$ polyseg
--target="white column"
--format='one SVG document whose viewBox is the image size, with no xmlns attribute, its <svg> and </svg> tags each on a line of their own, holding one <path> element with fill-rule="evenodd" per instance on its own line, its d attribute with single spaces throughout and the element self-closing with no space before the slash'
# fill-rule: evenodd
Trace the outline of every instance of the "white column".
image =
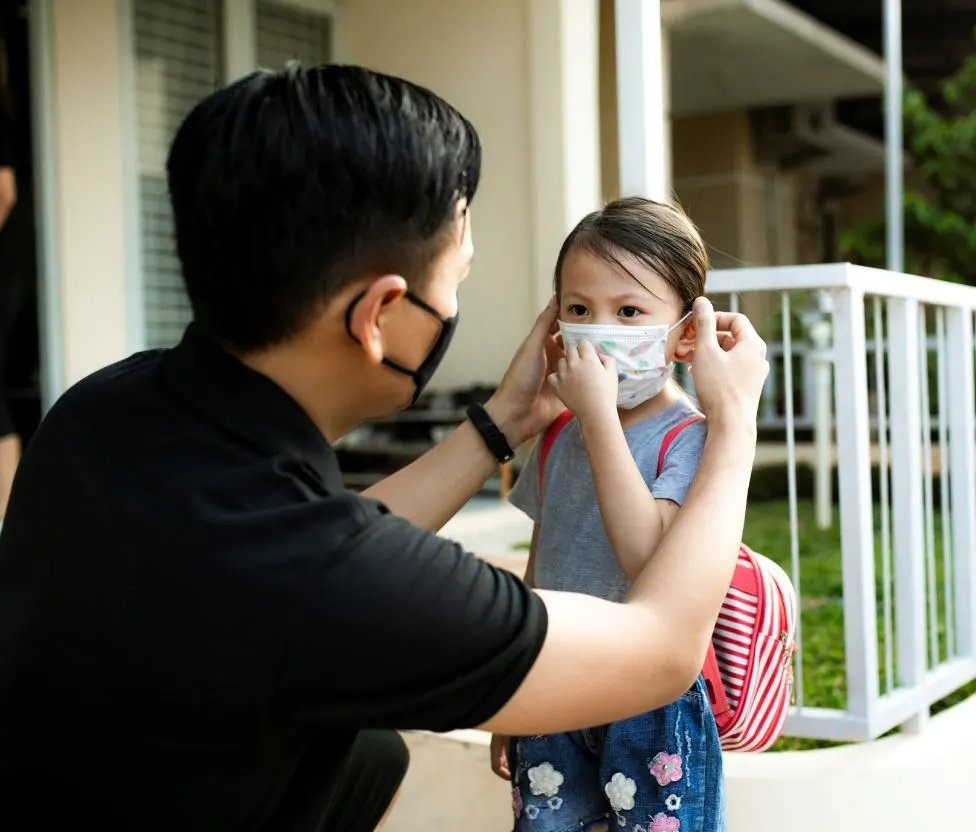
<svg viewBox="0 0 976 832">
<path fill-rule="evenodd" d="M 58 179 L 56 170 L 54 93 L 51 0 L 31 0 L 29 7 L 30 75 L 32 119 L 33 158 L 35 177 L 35 226 L 36 230 L 39 319 L 42 358 L 40 368 L 43 411 L 47 411 L 65 389 L 63 372 L 62 323 L 58 218 Z"/>
<path fill-rule="evenodd" d="M 883 0 L 885 79 L 884 101 L 885 113 L 886 242 L 887 268 L 898 273 L 904 271 L 903 191 L 903 148 L 902 105 L 903 89 L 902 66 L 902 11 L 901 0 Z"/>
<path fill-rule="evenodd" d="M 222 6 L 223 24 L 223 57 L 225 81 L 230 82 L 247 75 L 257 67 L 255 12 L 255 0 L 223 0 Z"/>
<path fill-rule="evenodd" d="M 553 269 L 559 249 L 566 235 L 584 215 L 600 206 L 601 190 L 599 88 L 598 0 L 532 0 L 528 3 L 529 39 L 531 181 L 533 218 L 533 275 L 536 305 L 540 307 L 551 294 Z"/>
<path fill-rule="evenodd" d="M 670 106 L 670 61 L 667 34 L 662 28 L 660 0 L 615 0 L 615 13 L 620 191 L 622 195 L 642 195 L 661 201 L 671 201 Z"/>
</svg>

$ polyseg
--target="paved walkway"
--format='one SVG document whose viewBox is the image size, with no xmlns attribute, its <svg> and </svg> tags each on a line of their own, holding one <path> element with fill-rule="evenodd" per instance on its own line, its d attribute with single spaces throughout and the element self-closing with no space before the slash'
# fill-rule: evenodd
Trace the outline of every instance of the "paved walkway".
<svg viewBox="0 0 976 832">
<path fill-rule="evenodd" d="M 507 502 L 493 496 L 480 496 L 470 501 L 441 531 L 442 536 L 455 540 L 467 550 L 500 565 L 515 569 L 524 567 L 528 550 L 516 548 L 521 544 L 528 544 L 532 534 L 532 522 L 520 511 Z"/>
</svg>

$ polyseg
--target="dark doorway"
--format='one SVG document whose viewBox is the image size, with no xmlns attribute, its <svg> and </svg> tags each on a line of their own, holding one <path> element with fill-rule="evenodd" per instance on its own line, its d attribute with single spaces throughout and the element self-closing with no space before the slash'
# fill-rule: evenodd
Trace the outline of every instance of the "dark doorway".
<svg viewBox="0 0 976 832">
<path fill-rule="evenodd" d="M 41 418 L 40 358 L 36 245 L 33 143 L 27 0 L 0 0 L 0 31 L 6 52 L 13 114 L 14 165 L 17 182 L 17 202 L 3 231 L 10 254 L 9 265 L 20 291 L 17 315 L 8 337 L 5 366 L 0 368 L 6 382 L 11 415 L 24 444 L 28 443 Z"/>
</svg>

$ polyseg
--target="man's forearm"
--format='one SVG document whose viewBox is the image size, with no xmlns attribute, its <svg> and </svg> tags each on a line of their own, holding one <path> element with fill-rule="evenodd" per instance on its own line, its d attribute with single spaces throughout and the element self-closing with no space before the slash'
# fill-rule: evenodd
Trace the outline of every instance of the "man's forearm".
<svg viewBox="0 0 976 832">
<path fill-rule="evenodd" d="M 650 603 L 677 635 L 688 634 L 691 645 L 704 651 L 731 578 L 743 532 L 748 489 L 755 455 L 755 423 L 745 423 L 727 428 L 710 427 L 699 468 L 683 506 L 663 538 L 655 554 L 638 577 L 628 599 L 630 603 Z"/>
<path fill-rule="evenodd" d="M 489 450 L 476 428 L 467 420 L 443 441 L 414 462 L 365 491 L 364 495 L 384 503 L 394 513 L 407 519 L 415 525 L 436 532 L 449 520 L 477 493 L 492 474 L 498 470 L 498 462 Z M 520 442 L 521 438 L 510 429 L 503 414 L 489 407 L 489 412 L 510 442 Z"/>
</svg>

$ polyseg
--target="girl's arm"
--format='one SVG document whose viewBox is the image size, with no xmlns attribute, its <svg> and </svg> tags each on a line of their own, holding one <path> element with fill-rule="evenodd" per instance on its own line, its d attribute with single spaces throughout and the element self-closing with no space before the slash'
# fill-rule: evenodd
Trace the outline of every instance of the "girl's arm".
<svg viewBox="0 0 976 832">
<path fill-rule="evenodd" d="M 588 419 L 580 425 L 594 479 L 596 494 L 607 535 L 622 571 L 629 580 L 634 581 L 644 568 L 678 510 L 678 505 L 671 501 L 655 499 L 633 457 L 615 412 L 607 411 L 608 419 Z"/>
</svg>

